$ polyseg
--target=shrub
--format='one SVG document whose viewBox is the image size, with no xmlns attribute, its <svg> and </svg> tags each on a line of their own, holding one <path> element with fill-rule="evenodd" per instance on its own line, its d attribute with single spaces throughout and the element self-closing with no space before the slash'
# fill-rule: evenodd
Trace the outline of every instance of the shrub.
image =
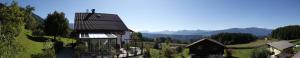
<svg viewBox="0 0 300 58">
<path fill-rule="evenodd" d="M 268 55 L 269 57 L 271 53 L 267 48 L 267 46 L 260 46 L 262 47 L 258 47 L 253 50 L 251 57 L 254 58 L 268 58 Z"/>
</svg>

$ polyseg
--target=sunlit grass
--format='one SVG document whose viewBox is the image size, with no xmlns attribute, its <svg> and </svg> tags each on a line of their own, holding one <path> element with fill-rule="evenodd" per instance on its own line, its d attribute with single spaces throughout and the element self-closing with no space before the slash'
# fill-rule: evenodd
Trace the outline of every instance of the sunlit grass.
<svg viewBox="0 0 300 58">
<path fill-rule="evenodd" d="M 31 55 L 39 53 L 43 52 L 42 51 L 42 49 L 48 48 L 52 48 L 53 46 L 52 47 L 53 42 L 39 42 L 31 40 L 26 36 L 32 36 L 31 33 L 33 33 L 29 30 L 22 30 L 22 31 L 19 36 L 16 37 L 16 41 L 24 48 L 23 51 L 20 56 L 23 58 L 31 58 Z M 59 37 L 58 41 L 60 41 L 64 43 L 64 45 L 70 44 L 71 43 L 76 42 L 76 40 L 71 38 L 67 38 Z M 52 36 L 43 36 L 43 37 L 52 39 L 54 37 Z"/>
<path fill-rule="evenodd" d="M 266 41 L 264 40 L 256 40 L 256 41 L 248 43 L 242 44 L 229 45 L 225 45 L 228 47 L 255 47 L 260 46 L 266 44 Z"/>
<path fill-rule="evenodd" d="M 233 49 L 233 54 L 231 54 L 235 57 L 242 58 L 251 58 L 251 56 L 253 49 Z"/>
<path fill-rule="evenodd" d="M 50 42 L 39 42 L 33 41 L 27 38 L 27 35 L 31 35 L 31 32 L 27 30 L 23 30 L 20 34 L 20 35 L 16 37 L 16 41 L 20 43 L 23 48 L 24 46 L 23 52 L 21 54 L 22 58 L 31 58 L 31 55 L 34 54 L 41 53 L 42 52 L 42 48 L 43 49 L 47 46 L 51 45 L 52 43 Z M 51 47 L 53 46 L 49 46 Z"/>
</svg>

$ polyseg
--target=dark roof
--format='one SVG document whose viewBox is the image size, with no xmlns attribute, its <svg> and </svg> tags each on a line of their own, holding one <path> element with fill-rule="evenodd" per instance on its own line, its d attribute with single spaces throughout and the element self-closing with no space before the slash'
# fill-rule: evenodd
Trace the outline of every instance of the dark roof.
<svg viewBox="0 0 300 58">
<path fill-rule="evenodd" d="M 278 49 L 279 50 L 283 50 L 287 48 L 289 48 L 294 46 L 296 46 L 288 41 L 284 40 L 281 41 L 268 43 L 267 44 L 274 48 Z"/>
<path fill-rule="evenodd" d="M 205 40 L 208 40 L 212 42 L 220 45 L 224 47 L 225 47 L 225 45 L 213 39 L 212 39 L 204 38 L 206 39 L 201 39 L 186 46 L 187 47 L 189 47 L 193 45 L 201 42 Z"/>
<path fill-rule="evenodd" d="M 120 19 L 118 15 L 114 14 L 98 13 L 75 13 L 75 30 L 80 31 L 123 31 L 128 30 L 128 29 L 121 19 Z"/>
</svg>

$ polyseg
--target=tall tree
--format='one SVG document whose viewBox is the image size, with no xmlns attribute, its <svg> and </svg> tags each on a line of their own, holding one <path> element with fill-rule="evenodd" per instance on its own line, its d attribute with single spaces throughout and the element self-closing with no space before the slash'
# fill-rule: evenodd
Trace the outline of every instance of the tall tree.
<svg viewBox="0 0 300 58">
<path fill-rule="evenodd" d="M 133 32 L 132 35 L 133 42 L 134 40 L 135 42 L 143 40 L 143 37 L 141 33 L 139 32 Z"/>
<path fill-rule="evenodd" d="M 32 30 L 37 28 L 38 25 L 36 20 L 33 16 L 33 11 L 35 10 L 34 7 L 30 6 L 26 6 L 26 7 L 22 9 L 25 11 L 25 19 L 24 20 L 25 24 L 25 28 L 28 29 Z"/>
<path fill-rule="evenodd" d="M 48 15 L 44 23 L 45 25 L 44 31 L 46 34 L 47 35 L 55 36 L 54 37 L 55 40 L 57 36 L 67 36 L 68 32 L 69 34 L 68 29 L 69 29 L 68 26 L 68 21 L 66 17 L 65 19 L 65 14 L 61 12 L 54 11 L 53 13 L 49 14 Z"/>
<path fill-rule="evenodd" d="M 132 35 L 134 39 L 142 39 L 143 37 L 141 33 L 139 32 L 133 32 L 133 34 Z"/>
<path fill-rule="evenodd" d="M 0 8 L 0 58 L 18 58 L 19 52 L 23 51 L 22 50 L 22 46 L 18 45 L 20 44 L 15 41 L 16 40 L 15 37 L 18 36 L 24 27 L 23 25 L 24 25 L 23 21 L 25 16 L 25 12 L 20 9 L 20 7 L 19 7 L 17 2 L 13 1 L 13 3 L 12 4 L 8 6 L 2 5 Z"/>
</svg>

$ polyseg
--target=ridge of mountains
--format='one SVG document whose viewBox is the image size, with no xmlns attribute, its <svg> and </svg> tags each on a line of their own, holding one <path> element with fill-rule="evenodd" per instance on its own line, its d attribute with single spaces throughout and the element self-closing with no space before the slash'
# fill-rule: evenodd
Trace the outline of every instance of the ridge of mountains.
<svg viewBox="0 0 300 58">
<path fill-rule="evenodd" d="M 272 29 L 260 28 L 254 27 L 251 27 L 247 28 L 232 28 L 220 30 L 187 30 L 171 31 L 167 31 L 151 32 L 140 32 L 142 33 L 144 37 L 150 38 L 163 37 L 170 37 L 174 39 L 184 40 L 187 39 L 194 39 L 208 37 L 208 36 L 220 33 L 225 33 L 223 32 L 230 33 L 249 33 L 254 35 L 258 37 L 261 37 L 269 35 L 272 31 Z"/>
</svg>

